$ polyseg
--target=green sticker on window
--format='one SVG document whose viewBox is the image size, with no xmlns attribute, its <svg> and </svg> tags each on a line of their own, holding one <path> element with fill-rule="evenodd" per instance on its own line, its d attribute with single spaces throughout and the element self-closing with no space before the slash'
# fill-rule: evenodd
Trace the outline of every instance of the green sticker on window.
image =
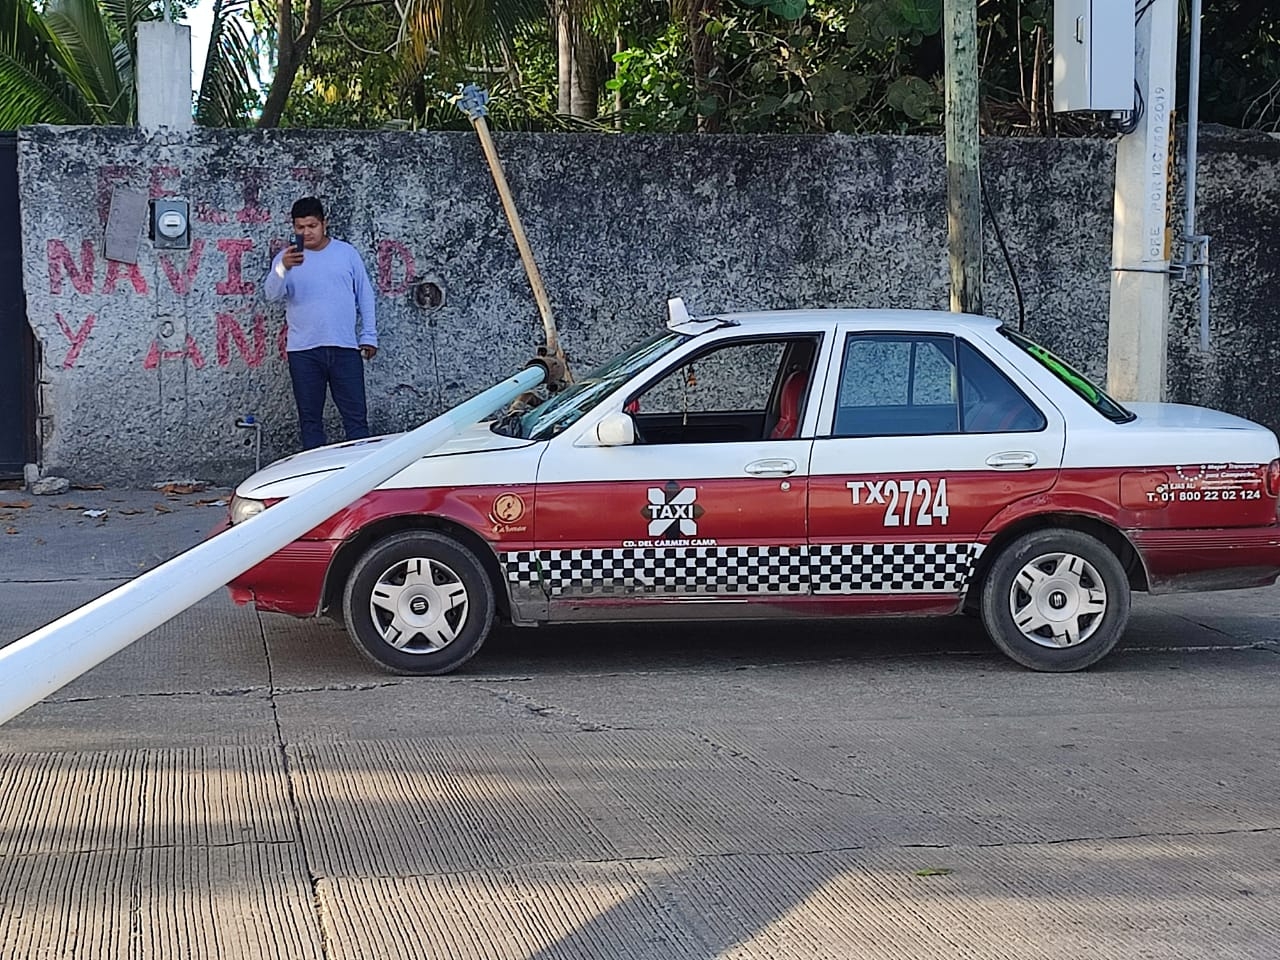
<svg viewBox="0 0 1280 960">
<path fill-rule="evenodd" d="M 1093 385 L 1081 376 L 1061 362 L 1044 348 L 1037 345 L 1028 346 L 1028 351 L 1063 380 L 1072 386 L 1091 402 L 1096 404 L 1100 398 L 1099 393 Z"/>
</svg>

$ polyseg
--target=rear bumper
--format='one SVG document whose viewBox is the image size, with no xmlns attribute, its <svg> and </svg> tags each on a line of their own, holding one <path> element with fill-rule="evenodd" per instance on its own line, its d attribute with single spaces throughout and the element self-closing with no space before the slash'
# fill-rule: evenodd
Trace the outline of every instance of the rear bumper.
<svg viewBox="0 0 1280 960">
<path fill-rule="evenodd" d="M 257 610 L 284 613 L 299 617 L 316 616 L 320 611 L 326 574 L 340 541 L 295 541 L 228 583 L 227 588 L 233 600 L 238 604 L 253 603 Z"/>
<path fill-rule="evenodd" d="M 1234 589 L 1271 585 L 1280 577 L 1280 525 L 1267 527 L 1161 531 L 1129 531 L 1129 537 L 1143 560 L 1147 572 L 1150 593 Z"/>
</svg>

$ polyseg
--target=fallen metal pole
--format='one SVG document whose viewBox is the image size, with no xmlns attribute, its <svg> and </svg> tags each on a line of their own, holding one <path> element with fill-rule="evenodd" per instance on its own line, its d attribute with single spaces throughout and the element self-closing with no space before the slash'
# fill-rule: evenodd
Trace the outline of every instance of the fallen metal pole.
<svg viewBox="0 0 1280 960">
<path fill-rule="evenodd" d="M 368 455 L 288 498 L 0 650 L 0 724 L 7 721 L 188 608 L 299 537 L 489 413 L 543 382 L 548 370 L 536 364 L 419 427 L 384 444 L 371 445 Z"/>
</svg>

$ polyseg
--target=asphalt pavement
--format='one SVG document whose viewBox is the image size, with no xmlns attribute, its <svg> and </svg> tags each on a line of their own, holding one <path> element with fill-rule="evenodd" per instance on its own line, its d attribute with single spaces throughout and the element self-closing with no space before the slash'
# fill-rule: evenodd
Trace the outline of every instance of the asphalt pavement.
<svg viewBox="0 0 1280 960">
<path fill-rule="evenodd" d="M 1125 644 L 1094 670 L 1068 675 L 1030 674 L 998 655 L 973 620 L 678 626 L 603 626 L 499 631 L 463 672 L 444 678 L 404 679 L 375 672 L 332 623 L 257 614 L 216 593 L 0 728 L 0 958 L 680 958 L 1278 958 L 1280 950 L 1280 590 L 1138 599 Z M 191 546 L 219 521 L 228 490 L 194 492 L 79 490 L 51 498 L 0 490 L 0 647 Z"/>
</svg>

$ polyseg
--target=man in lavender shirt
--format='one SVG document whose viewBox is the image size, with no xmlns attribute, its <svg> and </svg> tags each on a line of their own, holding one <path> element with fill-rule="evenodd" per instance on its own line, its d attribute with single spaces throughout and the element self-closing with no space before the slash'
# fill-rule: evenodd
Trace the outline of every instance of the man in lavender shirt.
<svg viewBox="0 0 1280 960">
<path fill-rule="evenodd" d="M 347 441 L 368 436 L 363 363 L 377 355 L 377 340 L 374 294 L 364 263 L 354 247 L 327 234 L 327 221 L 321 200 L 307 196 L 292 204 L 291 215 L 295 237 L 301 240 L 301 250 L 291 243 L 275 258 L 263 285 L 266 300 L 286 303 L 288 364 L 297 408 L 303 450 L 326 444 L 323 417 L 326 391 L 330 392 L 342 419 Z"/>
</svg>

